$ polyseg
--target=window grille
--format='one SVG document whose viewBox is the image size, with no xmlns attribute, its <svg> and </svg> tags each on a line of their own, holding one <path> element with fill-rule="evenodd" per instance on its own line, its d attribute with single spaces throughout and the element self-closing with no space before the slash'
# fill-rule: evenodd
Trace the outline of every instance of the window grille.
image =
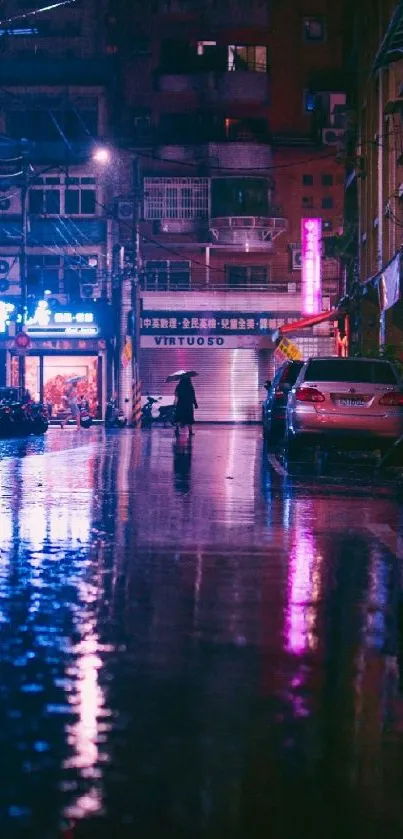
<svg viewBox="0 0 403 839">
<path fill-rule="evenodd" d="M 144 216 L 145 220 L 182 219 L 205 219 L 208 215 L 208 195 L 209 191 L 207 178 L 144 178 Z"/>
</svg>

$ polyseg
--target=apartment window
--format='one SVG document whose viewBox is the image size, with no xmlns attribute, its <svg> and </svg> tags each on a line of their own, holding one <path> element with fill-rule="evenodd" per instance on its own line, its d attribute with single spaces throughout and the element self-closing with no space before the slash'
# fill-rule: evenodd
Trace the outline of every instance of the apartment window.
<svg viewBox="0 0 403 839">
<path fill-rule="evenodd" d="M 225 118 L 225 136 L 228 140 L 238 142 L 267 142 L 268 136 L 267 121 L 260 118 L 251 118 Z"/>
<path fill-rule="evenodd" d="M 169 39 L 163 40 L 161 44 L 160 57 L 161 71 L 169 73 L 185 73 L 191 69 L 194 62 L 194 52 L 190 42 L 186 39 L 181 39 Z"/>
<path fill-rule="evenodd" d="M 38 295 L 47 292 L 54 294 L 64 293 L 73 298 L 81 298 L 81 285 L 88 285 L 95 286 L 98 281 L 98 254 L 87 255 L 40 254 L 27 256 L 27 281 L 28 293 Z"/>
<path fill-rule="evenodd" d="M 81 288 L 83 285 L 96 286 L 98 281 L 98 258 L 97 254 L 89 255 L 64 255 L 64 273 L 63 277 L 64 283 L 64 292 L 72 298 L 80 299 L 81 295 Z"/>
<path fill-rule="evenodd" d="M 42 215 L 60 215 L 61 211 L 61 192 L 60 188 L 56 188 L 52 185 L 44 183 L 42 188 L 31 188 L 28 194 L 29 196 L 29 211 L 31 214 Z M 60 184 L 60 179 L 51 179 L 58 181 Z"/>
<path fill-rule="evenodd" d="M 322 186 L 326 187 L 330 187 L 333 186 L 334 181 L 333 176 L 332 174 L 322 174 L 321 180 L 322 184 Z"/>
<path fill-rule="evenodd" d="M 314 182 L 314 179 L 312 174 L 303 174 L 302 177 L 302 182 L 303 186 L 312 186 Z"/>
<path fill-rule="evenodd" d="M 54 294 L 58 294 L 60 290 L 60 285 L 62 277 L 63 255 L 41 255 L 31 255 L 27 256 L 27 283 L 28 293 L 39 294 L 44 294 L 47 290 Z"/>
<path fill-rule="evenodd" d="M 36 100 L 32 97 L 27 97 L 26 107 L 23 109 L 16 105 L 6 111 L 5 115 L 6 131 L 8 136 L 18 139 L 22 137 L 35 141 L 41 141 L 64 142 L 63 136 L 72 141 L 88 140 L 88 134 L 96 135 L 98 131 L 98 104 L 96 98 L 86 97 L 86 102 L 77 102 L 77 106 L 61 106 L 53 97 L 43 97 Z"/>
<path fill-rule="evenodd" d="M 208 217 L 208 178 L 144 178 L 144 219 L 149 220 L 178 219 L 203 219 Z"/>
<path fill-rule="evenodd" d="M 235 290 L 238 289 L 266 287 L 269 281 L 269 268 L 266 266 L 249 266 L 227 265 L 225 267 L 228 288 Z"/>
<path fill-rule="evenodd" d="M 70 178 L 65 176 L 36 178 L 29 191 L 29 210 L 31 214 L 40 215 L 75 215 L 92 216 L 96 214 L 96 178 L 87 176 Z"/>
<path fill-rule="evenodd" d="M 66 179 L 66 187 L 64 195 L 64 207 L 65 215 L 96 215 L 96 182 L 95 178 L 89 177 L 74 177 Z"/>
<path fill-rule="evenodd" d="M 251 46 L 233 45 L 228 47 L 228 70 L 242 70 L 266 73 L 268 68 L 267 55 L 267 46 Z"/>
<path fill-rule="evenodd" d="M 322 204 L 322 209 L 333 209 L 333 198 L 330 196 L 326 196 L 322 198 L 321 206 Z"/>
<path fill-rule="evenodd" d="M 211 197 L 212 206 L 211 213 L 213 217 L 228 216 L 268 216 L 270 209 L 270 184 L 268 180 L 263 178 L 228 178 L 212 178 Z"/>
<path fill-rule="evenodd" d="M 217 47 L 217 41 L 199 41 L 197 45 L 197 54 L 200 56 L 207 54 L 208 52 L 215 51 Z"/>
<path fill-rule="evenodd" d="M 303 19 L 303 40 L 307 43 L 323 43 L 326 38 L 326 24 L 324 16 L 310 16 Z"/>
<path fill-rule="evenodd" d="M 144 264 L 144 280 L 145 288 L 149 290 L 175 290 L 180 291 L 189 289 L 191 283 L 190 262 L 177 260 L 146 260 Z"/>
<path fill-rule="evenodd" d="M 314 201 L 313 196 L 303 196 L 302 199 L 302 207 L 305 209 L 313 209 L 314 205 Z"/>
</svg>

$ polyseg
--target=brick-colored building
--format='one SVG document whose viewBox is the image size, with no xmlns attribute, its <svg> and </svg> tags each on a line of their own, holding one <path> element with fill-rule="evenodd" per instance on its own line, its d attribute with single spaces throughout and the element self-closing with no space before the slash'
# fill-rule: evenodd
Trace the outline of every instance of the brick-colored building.
<svg viewBox="0 0 403 839">
<path fill-rule="evenodd" d="M 403 352 L 403 309 L 400 301 L 383 312 L 380 305 L 380 275 L 402 247 L 403 213 L 402 203 L 403 187 L 403 62 L 402 58 L 403 38 L 403 4 L 395 0 L 365 1 L 355 3 L 349 42 L 349 60 L 355 72 L 356 86 L 350 104 L 354 115 L 352 134 L 348 139 L 349 146 L 347 192 L 347 224 L 356 231 L 358 255 L 357 276 L 361 284 L 361 294 L 355 290 L 356 306 L 355 325 L 352 336 L 356 345 L 362 349 L 374 349 L 381 345 L 393 345 L 401 357 Z"/>
<path fill-rule="evenodd" d="M 161 392 L 166 372 L 186 365 L 204 371 L 197 383 L 204 392 L 202 416 L 206 419 L 257 419 L 263 383 L 273 369 L 273 347 L 269 331 L 301 315 L 301 218 L 322 217 L 324 237 L 343 231 L 343 163 L 337 159 L 344 133 L 345 87 L 341 45 L 342 13 L 336 5 L 324 0 L 309 3 L 253 0 L 247 4 L 238 0 L 211 3 L 189 0 L 158 0 L 151 4 L 110 0 L 110 51 L 116 55 L 121 69 L 120 137 L 132 147 L 140 163 L 142 190 L 140 237 L 142 273 L 142 303 L 148 331 L 141 337 L 141 373 L 145 390 Z M 295 336 L 303 353 L 333 352 L 334 343 L 330 324 Z M 343 290 L 338 261 L 323 258 L 323 307 L 334 305 Z M 207 348 L 204 313 L 221 326 Z M 130 246 L 131 229 L 126 217 L 121 224 L 118 240 Z M 188 336 L 182 322 L 198 324 Z M 131 213 L 123 198 L 120 216 Z M 223 322 L 234 325 L 226 335 Z M 234 376 L 239 390 L 234 399 Z M 177 331 L 165 325 L 177 323 Z M 194 317 L 183 318 L 184 310 Z"/>
</svg>

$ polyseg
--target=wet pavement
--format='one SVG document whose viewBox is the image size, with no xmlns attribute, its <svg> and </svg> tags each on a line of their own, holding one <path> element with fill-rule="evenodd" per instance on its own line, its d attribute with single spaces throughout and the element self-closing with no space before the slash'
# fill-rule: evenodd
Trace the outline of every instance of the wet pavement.
<svg viewBox="0 0 403 839">
<path fill-rule="evenodd" d="M 170 430 L 122 432 L 51 430 L 44 440 L 0 442 L 0 835 L 3 839 L 68 837 L 132 837 L 136 839 L 281 839 L 349 835 L 394 839 L 403 835 L 403 700 L 398 687 L 401 652 L 400 564 L 403 557 L 402 484 L 397 476 L 377 476 L 369 469 L 344 468 L 334 475 L 289 475 L 279 459 L 264 456 L 258 428 L 199 427 L 191 450 L 174 444 Z"/>
</svg>

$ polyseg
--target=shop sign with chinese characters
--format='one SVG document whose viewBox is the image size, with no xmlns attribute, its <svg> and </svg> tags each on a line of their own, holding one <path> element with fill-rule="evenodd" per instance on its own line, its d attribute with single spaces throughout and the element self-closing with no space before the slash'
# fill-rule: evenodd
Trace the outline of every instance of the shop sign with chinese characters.
<svg viewBox="0 0 403 839">
<path fill-rule="evenodd" d="M 275 355 L 279 361 L 284 362 L 282 361 L 290 360 L 294 361 L 302 359 L 302 354 L 300 350 L 296 344 L 284 336 L 281 341 L 277 347 L 275 351 Z"/>
<path fill-rule="evenodd" d="M 278 320 L 268 313 L 234 313 L 224 312 L 218 313 L 162 312 L 143 312 L 141 323 L 141 335 L 188 336 L 203 336 L 248 335 L 262 335 L 275 328 Z"/>
</svg>

